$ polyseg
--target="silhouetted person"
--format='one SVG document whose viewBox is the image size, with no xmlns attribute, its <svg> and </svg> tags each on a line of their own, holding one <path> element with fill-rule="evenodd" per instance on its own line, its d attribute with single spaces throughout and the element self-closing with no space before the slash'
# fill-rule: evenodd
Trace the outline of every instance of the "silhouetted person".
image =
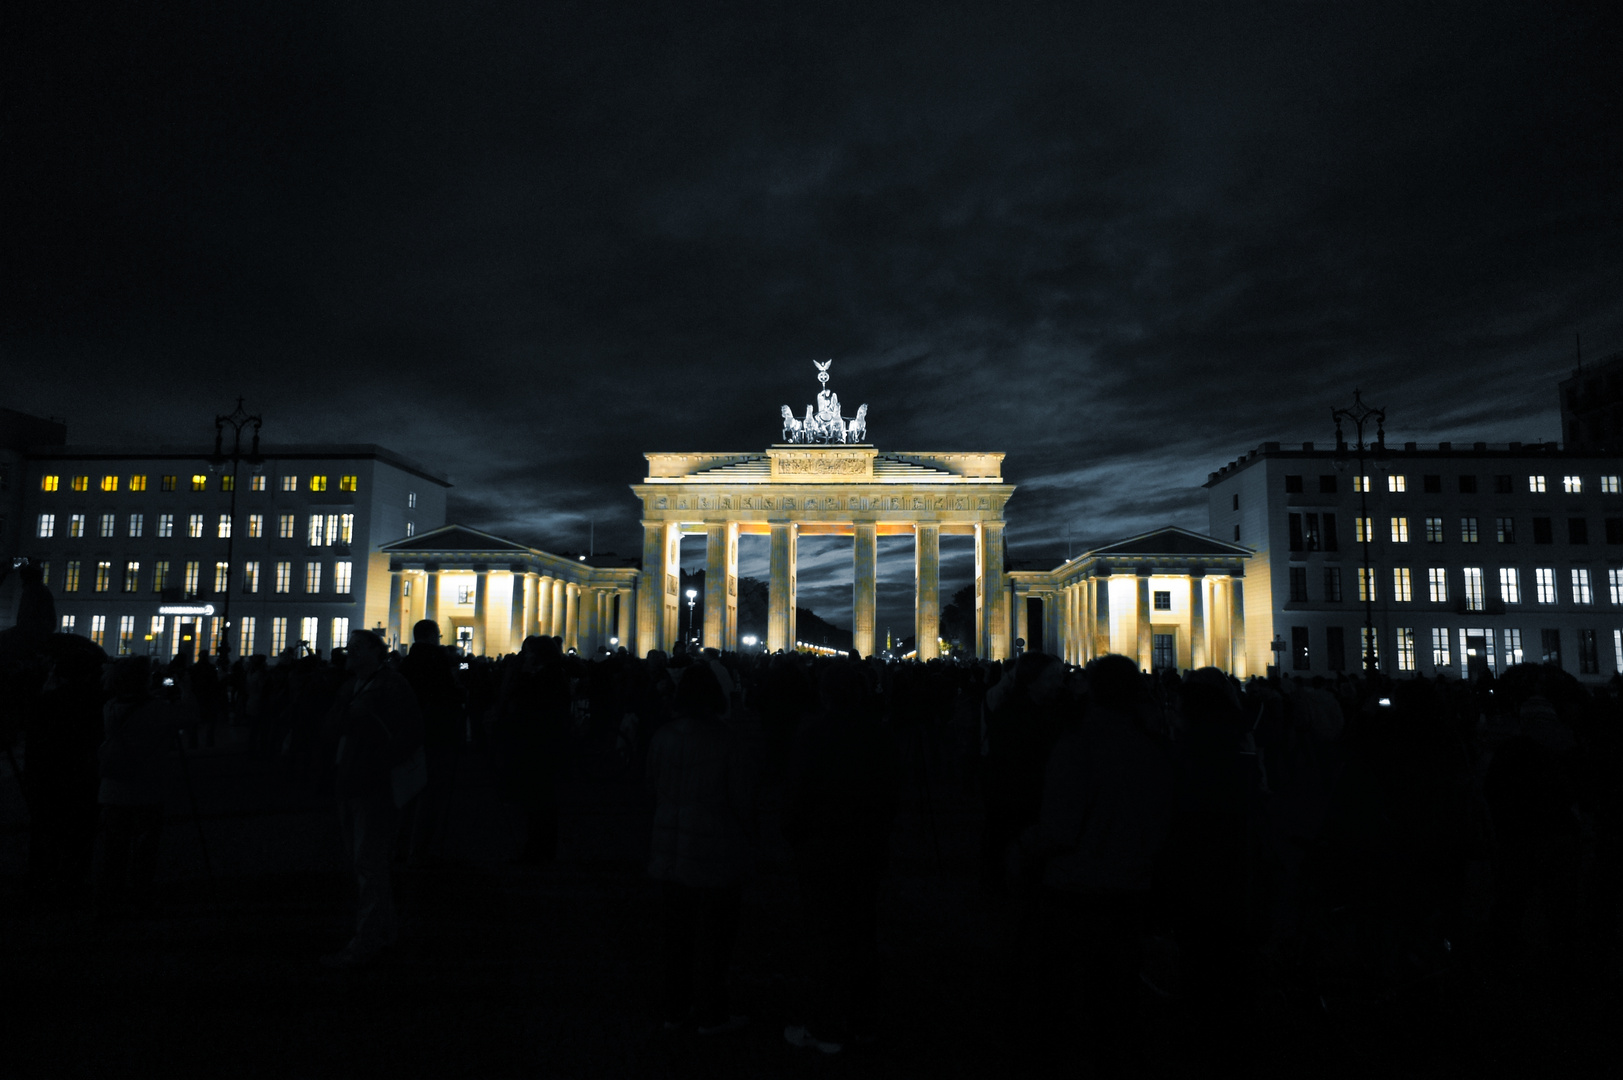
<svg viewBox="0 0 1623 1080">
<path fill-rule="evenodd" d="M 728 1011 L 727 978 L 738 921 L 742 885 L 748 869 L 755 826 L 755 770 L 742 741 L 720 718 L 727 702 L 710 666 L 695 662 L 681 677 L 675 696 L 675 718 L 656 733 L 648 750 L 647 776 L 656 800 L 649 869 L 660 888 L 663 941 L 663 1020 L 668 1031 L 690 1020 L 699 1034 L 716 1034 L 741 1028 L 747 1020 Z"/>
<path fill-rule="evenodd" d="M 338 746 L 335 777 L 341 832 L 357 883 L 357 908 L 354 936 L 342 950 L 322 960 L 329 967 L 347 968 L 368 965 L 396 942 L 397 925 L 389 874 L 390 859 L 399 821 L 392 777 L 394 768 L 408 761 L 422 743 L 424 722 L 408 681 L 387 667 L 387 646 L 375 632 L 358 630 L 351 632 L 346 659 L 348 675 L 332 711 L 332 723 Z"/>
<path fill-rule="evenodd" d="M 1060 693 L 1065 673 L 1064 665 L 1050 655 L 1029 652 L 988 691 L 986 720 L 988 748 L 984 774 L 985 825 L 982 836 L 981 884 L 984 898 L 1000 900 L 1006 892 L 1005 870 L 1009 846 L 1038 817 L 1045 762 L 1059 730 Z"/>
<path fill-rule="evenodd" d="M 57 638 L 76 647 L 60 649 L 43 692 L 31 703 L 26 720 L 26 770 L 24 779 L 30 816 L 29 870 L 49 889 L 71 895 L 88 883 L 96 834 L 99 779 L 98 751 L 104 737 L 102 667 L 106 654 L 84 639 L 62 634 Z"/>
<path fill-rule="evenodd" d="M 197 707 L 197 719 L 188 733 L 188 745 L 195 751 L 200 745 L 212 748 L 215 741 L 215 730 L 223 704 L 223 692 L 215 665 L 211 662 L 208 650 L 204 648 L 199 651 L 197 661 L 187 671 L 191 691 Z"/>
<path fill-rule="evenodd" d="M 438 622 L 424 619 L 413 626 L 413 645 L 398 670 L 411 685 L 423 714 L 427 784 L 406 810 L 407 855 L 416 858 L 443 855 L 444 838 L 458 761 L 467 738 L 463 710 L 466 695 L 458 679 L 456 662 L 442 646 Z"/>
<path fill-rule="evenodd" d="M 169 770 L 169 752 L 176 747 L 180 731 L 196 721 L 195 705 L 186 686 L 168 677 L 157 689 L 151 686 L 151 666 L 146 656 L 124 658 L 113 665 L 110 700 L 104 706 L 104 739 L 98 752 L 100 781 L 99 794 L 104 843 L 97 904 L 101 917 L 144 912 L 152 908 L 152 889 L 163 822 L 165 780 Z"/>
<path fill-rule="evenodd" d="M 819 709 L 798 733 L 791 758 L 782 814 L 782 831 L 793 852 L 809 945 L 814 959 L 814 990 L 803 1023 L 789 1026 L 784 1035 L 791 1044 L 835 1054 L 850 1042 L 865 1043 L 877 1038 L 878 979 L 877 906 L 879 885 L 888 862 L 891 827 L 897 810 L 898 753 L 889 731 L 880 724 L 864 678 L 854 663 L 839 660 L 822 671 Z"/>
<path fill-rule="evenodd" d="M 518 662 L 509 672 L 501 692 L 498 734 L 504 793 L 524 810 L 528 822 L 520 861 L 534 865 L 549 864 L 557 858 L 559 837 L 558 785 L 563 771 L 571 705 L 570 684 L 556 637 L 531 636 L 524 641 Z"/>
</svg>

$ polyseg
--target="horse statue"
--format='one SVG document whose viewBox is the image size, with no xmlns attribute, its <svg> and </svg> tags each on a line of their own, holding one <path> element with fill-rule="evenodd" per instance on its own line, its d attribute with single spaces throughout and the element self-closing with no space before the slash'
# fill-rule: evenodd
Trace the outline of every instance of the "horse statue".
<svg viewBox="0 0 1623 1080">
<path fill-rule="evenodd" d="M 783 422 L 782 439 L 783 443 L 797 443 L 803 441 L 803 423 L 795 418 L 789 406 L 783 405 L 781 409 Z"/>
<path fill-rule="evenodd" d="M 813 406 L 807 405 L 805 417 L 802 423 L 802 436 L 800 441 L 809 443 L 816 442 L 821 432 L 821 426 L 814 414 Z"/>
<path fill-rule="evenodd" d="M 846 428 L 844 441 L 852 443 L 863 443 L 866 439 L 866 417 L 868 405 L 865 403 L 860 405 L 855 415 L 849 422 Z"/>
</svg>

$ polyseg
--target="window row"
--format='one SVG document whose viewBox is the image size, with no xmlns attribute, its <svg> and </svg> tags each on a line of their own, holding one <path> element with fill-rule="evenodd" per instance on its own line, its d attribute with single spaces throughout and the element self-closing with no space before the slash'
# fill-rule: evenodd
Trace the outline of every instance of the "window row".
<svg viewBox="0 0 1623 1080">
<path fill-rule="evenodd" d="M 118 492 L 122 486 L 131 493 L 148 491 L 148 475 L 136 474 L 125 477 L 121 474 L 106 474 L 99 478 L 98 489 L 103 492 Z M 196 493 L 209 490 L 210 473 L 190 474 L 188 488 Z M 312 492 L 326 492 L 329 488 L 329 476 L 312 474 L 306 481 L 306 489 Z M 183 478 L 177 474 L 159 475 L 159 491 L 178 491 Z M 91 476 L 75 475 L 68 478 L 70 491 L 83 492 L 90 490 Z M 55 474 L 41 476 L 41 491 L 56 492 L 61 489 L 62 476 Z M 358 490 L 358 477 L 354 475 L 338 476 L 337 491 L 354 492 Z M 300 478 L 296 475 L 285 475 L 280 478 L 280 491 L 297 492 L 300 488 Z M 248 478 L 250 491 L 263 492 L 267 490 L 267 476 L 253 475 Z M 235 476 L 222 474 L 218 478 L 218 490 L 231 493 L 235 486 Z"/>
<path fill-rule="evenodd" d="M 1558 628 L 1540 629 L 1538 653 L 1524 653 L 1522 628 L 1461 628 L 1456 631 L 1434 626 L 1428 634 L 1433 669 L 1441 672 L 1453 667 L 1457 656 L 1460 677 L 1470 677 L 1483 671 L 1499 672 L 1527 661 L 1563 666 L 1563 632 Z M 1576 645 L 1578 674 L 1600 675 L 1600 632 L 1593 629 L 1568 630 Z M 1392 636 L 1394 666 L 1399 673 L 1417 671 L 1417 629 L 1410 627 L 1395 627 Z M 1345 628 L 1332 626 L 1324 629 L 1323 666 L 1332 671 L 1349 670 Z M 1293 625 L 1291 632 L 1292 670 L 1307 671 L 1315 667 L 1310 628 Z M 1368 628 L 1358 627 L 1358 655 L 1351 658 L 1353 668 L 1364 669 L 1367 659 L 1384 670 L 1386 659 L 1382 654 L 1379 631 L 1371 635 Z M 1623 629 L 1611 630 L 1611 642 L 1616 671 L 1623 671 Z"/>
<path fill-rule="evenodd" d="M 1447 542 L 1450 532 L 1444 517 L 1434 516 L 1412 519 L 1407 516 L 1389 516 L 1383 529 L 1376 518 L 1354 516 L 1354 543 L 1374 543 L 1384 538 L 1393 543 L 1409 543 L 1412 538 L 1434 544 Z M 1287 518 L 1289 551 L 1339 551 L 1335 513 L 1290 513 Z M 1514 517 L 1494 517 L 1490 528 L 1483 519 L 1473 516 L 1458 517 L 1455 538 L 1460 543 L 1479 543 L 1485 535 L 1491 535 L 1498 544 L 1517 543 L 1517 527 Z M 1535 516 L 1531 519 L 1532 543 L 1552 545 L 1555 541 L 1555 518 Z M 1587 518 L 1565 518 L 1565 541 L 1573 545 L 1587 545 L 1590 541 Z M 1623 545 L 1623 517 L 1602 519 L 1606 544 Z"/>
<path fill-rule="evenodd" d="M 141 591 L 143 568 L 140 560 L 99 560 L 87 565 L 80 560 L 66 560 L 59 582 L 51 582 L 52 563 L 41 563 L 47 585 L 56 585 L 63 594 L 79 592 L 86 584 L 95 593 L 119 592 L 132 593 Z M 159 593 L 176 588 L 189 595 L 218 595 L 229 589 L 230 564 L 221 560 L 209 564 L 193 559 L 176 564 L 168 560 L 155 560 L 145 570 L 151 592 Z M 292 594 L 295 581 L 295 562 L 286 559 L 267 564 L 257 559 L 243 561 L 239 574 L 241 592 L 255 594 L 264 590 L 278 594 Z M 329 590 L 336 595 L 351 595 L 353 587 L 353 560 L 336 560 L 332 565 Z M 302 593 L 319 595 L 323 590 L 325 564 L 319 560 L 309 560 L 302 563 Z"/>
<path fill-rule="evenodd" d="M 1451 602 L 1450 570 L 1440 567 L 1424 568 L 1424 582 L 1417 576 L 1422 572 L 1405 566 L 1390 569 L 1391 601 L 1397 603 L 1414 602 L 1418 588 L 1424 587 L 1424 599 L 1435 604 Z M 1558 571 L 1554 568 L 1536 568 L 1533 572 L 1531 596 L 1525 595 L 1520 568 L 1502 567 L 1497 570 L 1497 600 L 1506 604 L 1520 604 L 1529 599 L 1539 604 L 1559 604 Z M 1464 567 L 1459 570 L 1459 594 L 1466 610 L 1485 610 L 1488 580 L 1481 567 Z M 1566 575 L 1567 600 L 1574 605 L 1592 605 L 1595 601 L 1590 569 L 1571 568 Z M 1355 567 L 1356 599 L 1360 602 L 1380 602 L 1380 581 L 1387 574 L 1376 568 Z M 1323 567 L 1321 600 L 1334 603 L 1343 601 L 1342 568 Z M 1289 567 L 1289 601 L 1310 603 L 1308 567 Z M 1623 569 L 1611 568 L 1606 571 L 1609 602 L 1623 608 Z"/>
<path fill-rule="evenodd" d="M 155 515 L 153 536 L 160 538 L 174 538 L 178 522 L 184 526 L 186 538 L 200 539 L 212 534 L 214 538 L 227 539 L 232 536 L 233 522 L 230 514 L 190 513 L 181 522 L 176 514 L 162 513 Z M 327 514 L 310 514 L 305 535 L 308 546 L 317 547 L 352 543 L 354 519 L 353 513 Z M 126 515 L 103 513 L 96 517 L 97 536 L 110 539 L 121 534 L 133 539 L 145 536 L 147 514 L 137 512 Z M 89 535 L 90 516 L 85 514 L 63 515 L 64 535 L 69 538 L 82 538 Z M 58 514 L 42 512 L 38 517 L 36 533 L 37 538 L 54 538 L 58 531 Z M 277 536 L 282 539 L 294 539 L 298 534 L 297 514 L 277 515 Z M 255 539 L 266 537 L 266 514 L 246 514 L 246 538 Z"/>
<path fill-rule="evenodd" d="M 117 616 L 116 639 L 109 642 L 109 615 L 90 615 L 85 627 L 92 642 L 117 655 L 131 655 L 141 651 L 150 655 L 173 656 L 189 643 L 193 645 L 194 656 L 200 652 L 199 646 L 212 652 L 222 630 L 220 617 L 211 617 L 208 622 L 208 634 L 204 635 L 201 622 L 173 620 L 172 640 L 165 645 L 164 637 L 170 626 L 166 615 L 151 616 L 144 627 L 138 628 L 137 616 L 131 615 Z M 259 636 L 260 619 L 250 616 L 237 620 L 238 656 L 251 656 L 263 645 L 268 645 L 272 656 L 280 655 L 287 648 L 315 651 L 321 647 L 320 634 L 322 619 L 313 616 L 294 619 L 279 616 L 263 620 L 269 632 L 269 641 L 262 641 Z M 351 621 L 349 617 L 334 617 L 329 620 L 330 634 L 327 643 L 329 649 L 343 647 L 349 637 Z M 61 632 L 79 633 L 79 618 L 75 615 L 62 615 L 60 625 Z M 293 630 L 299 635 L 290 639 Z"/>
<path fill-rule="evenodd" d="M 1510 494 L 1518 490 L 1517 478 L 1510 474 L 1498 474 L 1493 477 L 1495 494 Z M 1552 489 L 1553 481 L 1545 474 L 1531 474 L 1526 477 L 1528 492 L 1543 493 Z M 1395 494 L 1408 492 L 1407 475 L 1393 473 L 1385 475 L 1385 486 L 1388 493 Z M 1579 475 L 1563 475 L 1560 479 L 1562 492 L 1570 494 L 1582 494 L 1585 480 Z M 1623 493 L 1619 475 L 1604 475 L 1598 478 L 1599 490 L 1607 495 Z M 1443 490 L 1442 474 L 1426 474 L 1421 477 L 1421 490 L 1428 494 L 1440 494 Z M 1478 476 L 1470 474 L 1456 476 L 1458 492 L 1462 494 L 1478 494 Z M 1318 491 L 1322 494 L 1332 494 L 1338 491 L 1338 477 L 1334 474 L 1319 474 Z M 1284 479 L 1286 494 L 1304 493 L 1304 475 L 1287 474 Z M 1375 490 L 1368 474 L 1352 476 L 1352 490 L 1356 493 L 1365 493 Z"/>
</svg>

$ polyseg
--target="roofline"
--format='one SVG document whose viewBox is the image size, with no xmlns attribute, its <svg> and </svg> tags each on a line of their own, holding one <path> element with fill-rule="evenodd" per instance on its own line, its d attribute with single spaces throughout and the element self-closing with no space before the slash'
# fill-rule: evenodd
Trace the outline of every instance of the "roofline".
<svg viewBox="0 0 1623 1080">
<path fill-rule="evenodd" d="M 1621 459 L 1617 453 L 1594 450 L 1565 449 L 1557 442 L 1489 444 L 1485 442 L 1457 445 L 1446 441 L 1422 449 L 1416 442 L 1365 449 L 1366 460 L 1388 461 L 1417 461 L 1458 459 L 1483 460 L 1503 460 L 1537 458 L 1564 460 Z M 1316 443 L 1304 443 L 1298 448 L 1286 448 L 1279 442 L 1266 442 L 1245 455 L 1210 473 L 1203 487 L 1211 487 L 1261 461 L 1272 459 L 1318 460 L 1349 460 L 1356 457 L 1356 451 L 1350 448 L 1320 448 Z"/>
<path fill-rule="evenodd" d="M 268 460 L 377 459 L 448 488 L 454 486 L 444 474 L 435 472 L 418 462 L 379 444 L 308 443 L 298 444 L 260 446 L 260 456 Z M 43 460 L 211 460 L 214 455 L 213 447 L 204 444 L 182 445 L 159 444 L 155 447 L 131 450 L 127 445 L 31 445 L 24 450 L 27 458 Z"/>
</svg>

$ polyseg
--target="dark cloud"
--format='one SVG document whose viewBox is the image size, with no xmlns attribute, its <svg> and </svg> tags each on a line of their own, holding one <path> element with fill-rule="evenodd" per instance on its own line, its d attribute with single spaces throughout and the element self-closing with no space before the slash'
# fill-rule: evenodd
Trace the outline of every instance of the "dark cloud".
<svg viewBox="0 0 1623 1080">
<path fill-rule="evenodd" d="M 10 23 L 3 48 L 6 248 L 0 292 L 0 351 L 14 407 L 68 417 L 74 437 L 198 439 L 241 392 L 279 439 L 364 439 L 394 446 L 454 476 L 453 515 L 471 524 L 574 551 L 595 524 L 598 549 L 639 550 L 629 491 L 650 449 L 757 450 L 775 437 L 777 405 L 811 400 L 811 357 L 831 358 L 843 400 L 870 403 L 873 438 L 885 448 L 1005 450 L 1013 552 L 1029 559 L 1166 523 L 1205 528 L 1204 476 L 1262 440 L 1330 440 L 1329 410 L 1358 386 L 1389 411 L 1395 440 L 1557 438 L 1553 380 L 1567 371 L 1576 329 L 1592 355 L 1622 347 L 1619 35 L 1605 5 L 1063 5 L 710 7 L 488 3 L 436 9 L 362 4 L 237 6 L 210 12 L 61 5 Z M 841 555 L 813 557 L 801 577 L 817 604 L 843 604 Z M 882 623 L 911 624 L 901 585 L 882 589 Z M 965 581 L 965 554 L 948 549 L 943 572 Z M 912 571 L 900 556 L 881 565 L 899 581 Z"/>
</svg>

